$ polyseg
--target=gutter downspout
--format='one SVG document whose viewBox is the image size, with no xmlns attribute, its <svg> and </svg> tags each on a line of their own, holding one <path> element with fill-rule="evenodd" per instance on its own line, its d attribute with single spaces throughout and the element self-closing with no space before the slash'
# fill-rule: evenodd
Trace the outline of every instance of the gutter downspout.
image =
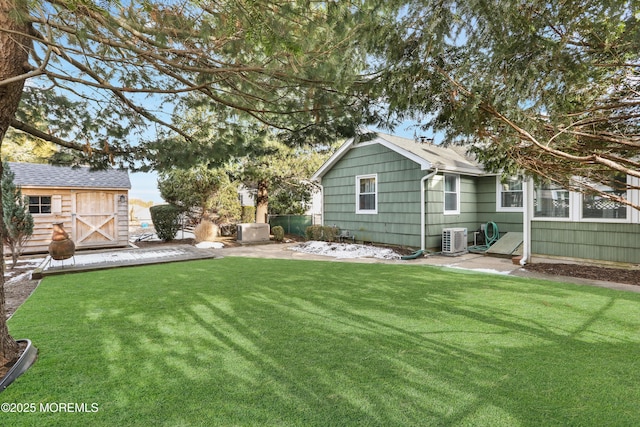
<svg viewBox="0 0 640 427">
<path fill-rule="evenodd" d="M 421 245 L 421 250 L 425 251 L 425 239 L 426 217 L 425 195 L 426 187 L 426 181 L 438 173 L 438 167 L 436 167 L 434 171 L 425 176 L 421 178 L 420 184 L 421 196 L 420 200 L 421 204 L 421 229 L 420 233 Z"/>
<path fill-rule="evenodd" d="M 524 186 L 523 190 L 523 254 L 519 264 L 523 266 L 530 262 L 531 246 L 531 218 L 533 214 L 532 209 L 533 203 L 530 203 L 530 194 L 532 194 L 533 188 L 533 182 L 531 179 L 527 179 Z"/>
<path fill-rule="evenodd" d="M 320 221 L 321 221 L 320 225 L 324 226 L 324 188 L 322 184 L 321 183 L 321 178 L 316 179 L 318 180 L 313 181 L 313 184 L 317 186 L 320 192 Z M 312 225 L 316 225 L 317 224 L 313 224 L 314 217 L 312 215 Z"/>
</svg>

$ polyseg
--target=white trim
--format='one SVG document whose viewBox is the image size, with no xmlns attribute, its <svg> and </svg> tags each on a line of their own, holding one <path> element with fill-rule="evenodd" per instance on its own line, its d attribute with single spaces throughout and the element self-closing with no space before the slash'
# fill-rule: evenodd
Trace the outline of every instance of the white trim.
<svg viewBox="0 0 640 427">
<path fill-rule="evenodd" d="M 584 197 L 584 193 L 577 193 L 577 197 L 578 203 L 575 204 L 578 206 L 578 211 L 576 217 L 578 221 L 583 222 L 591 223 L 595 222 L 600 223 L 631 223 L 632 214 L 631 213 L 631 207 L 627 205 L 626 208 L 626 218 L 583 218 Z M 626 198 L 631 201 L 633 196 L 636 191 L 632 190 L 626 190 Z M 627 174 L 627 185 L 631 184 L 631 177 Z"/>
<path fill-rule="evenodd" d="M 50 215 L 54 215 L 59 212 L 53 212 L 53 199 L 55 196 L 51 194 L 32 194 L 24 195 L 27 199 L 26 207 L 32 216 Z M 38 204 L 31 204 L 29 199 L 33 197 L 38 198 Z M 42 204 L 42 198 L 50 198 L 49 204 Z M 31 212 L 31 206 L 38 206 L 38 212 Z M 42 212 L 42 206 L 49 206 L 49 212 Z"/>
<path fill-rule="evenodd" d="M 421 170 L 428 170 L 432 168 L 432 164 L 427 160 L 390 142 L 379 136 L 369 141 L 366 141 L 357 145 L 358 147 L 378 144 L 383 146 L 420 165 Z"/>
<path fill-rule="evenodd" d="M 350 149 L 356 139 L 350 137 L 344 144 L 340 146 L 332 156 L 313 174 L 310 180 L 319 180 L 328 170 L 332 168 L 343 155 Z"/>
<path fill-rule="evenodd" d="M 566 190 L 561 191 L 569 191 L 569 217 L 536 217 L 533 207 L 533 199 L 535 192 L 535 186 L 533 186 L 530 194 L 525 204 L 528 203 L 531 205 L 531 221 L 573 222 L 590 223 L 604 223 L 623 224 L 640 223 L 640 213 L 628 205 L 626 218 L 583 218 L 583 193 Z M 627 190 L 627 198 L 632 202 L 636 201 L 640 199 L 640 190 Z M 635 180 L 628 176 L 627 182 L 633 184 Z"/>
<path fill-rule="evenodd" d="M 573 193 L 567 190 L 560 188 L 556 189 L 563 192 L 567 191 L 569 194 L 568 203 L 569 201 L 569 209 L 568 216 L 561 217 L 541 216 L 536 216 L 536 212 L 534 206 L 534 199 L 536 192 L 536 186 L 534 185 L 531 192 L 529 201 L 532 207 L 532 213 L 531 220 L 536 221 L 546 221 L 571 222 L 575 218 L 576 210 L 576 201 Z M 550 191 L 556 191 L 554 190 L 547 190 Z"/>
<path fill-rule="evenodd" d="M 420 187 L 421 195 L 420 199 L 421 207 L 421 230 L 420 234 L 421 244 L 421 250 L 425 250 L 426 242 L 426 235 L 425 237 L 426 229 L 426 202 L 428 198 L 426 197 L 425 192 L 428 192 L 428 188 L 425 183 L 432 177 L 438 173 L 438 168 L 434 168 L 436 169 L 420 179 Z"/>
<path fill-rule="evenodd" d="M 447 173 L 443 173 L 442 184 L 443 182 L 443 215 L 460 215 L 461 191 L 461 187 L 460 189 L 461 184 L 460 175 L 458 174 Z M 456 210 L 446 210 L 446 194 L 454 192 L 446 192 L 446 177 L 448 176 L 455 177 L 456 181 L 456 192 L 455 190 L 456 198 Z"/>
<path fill-rule="evenodd" d="M 523 206 L 519 207 L 502 207 L 502 191 L 503 193 L 502 185 L 503 185 L 501 176 L 497 174 L 496 179 L 496 212 L 524 212 L 525 196 L 525 189 L 526 181 L 522 175 L 518 175 L 510 178 L 517 178 L 519 177 L 522 181 L 522 202 Z"/>
<path fill-rule="evenodd" d="M 640 205 L 640 190 L 631 190 L 629 194 L 629 198 L 632 203 L 637 206 Z M 630 223 L 640 223 L 640 210 L 631 208 Z M 629 177 L 629 182 L 632 187 L 640 187 L 640 178 L 634 177 Z"/>
<path fill-rule="evenodd" d="M 377 173 L 373 174 L 357 175 L 355 178 L 355 214 L 378 214 L 378 206 L 379 184 L 378 177 Z M 375 183 L 374 202 L 375 206 L 374 209 L 360 209 L 359 198 L 360 200 L 360 181 L 363 179 L 369 179 L 373 178 Z"/>
<path fill-rule="evenodd" d="M 531 256 L 531 220 L 533 216 L 533 203 L 530 202 L 530 196 L 532 198 L 533 188 L 534 186 L 533 179 L 529 178 L 523 177 L 524 180 L 523 185 L 523 202 L 524 206 L 523 213 L 523 251 L 520 263 L 523 266 L 530 262 Z"/>
</svg>

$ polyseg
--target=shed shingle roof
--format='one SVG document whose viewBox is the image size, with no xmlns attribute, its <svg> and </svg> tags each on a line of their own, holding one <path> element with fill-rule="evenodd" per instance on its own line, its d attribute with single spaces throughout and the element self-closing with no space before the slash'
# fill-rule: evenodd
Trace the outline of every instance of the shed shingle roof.
<svg viewBox="0 0 640 427">
<path fill-rule="evenodd" d="M 127 171 L 122 169 L 92 170 L 88 167 L 81 167 L 75 168 L 63 166 L 57 166 L 45 164 L 21 163 L 9 162 L 9 166 L 11 170 L 15 175 L 14 181 L 16 185 L 24 187 L 51 187 L 74 188 L 98 188 L 121 189 L 130 189 L 131 185 Z"/>
</svg>

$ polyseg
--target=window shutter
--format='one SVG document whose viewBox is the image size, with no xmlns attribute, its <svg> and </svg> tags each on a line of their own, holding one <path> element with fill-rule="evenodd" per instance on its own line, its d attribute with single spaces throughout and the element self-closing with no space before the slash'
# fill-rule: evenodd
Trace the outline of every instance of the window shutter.
<svg viewBox="0 0 640 427">
<path fill-rule="evenodd" d="M 51 205 L 51 209 L 53 214 L 61 214 L 62 212 L 62 196 L 60 195 L 54 195 L 52 196 Z"/>
</svg>

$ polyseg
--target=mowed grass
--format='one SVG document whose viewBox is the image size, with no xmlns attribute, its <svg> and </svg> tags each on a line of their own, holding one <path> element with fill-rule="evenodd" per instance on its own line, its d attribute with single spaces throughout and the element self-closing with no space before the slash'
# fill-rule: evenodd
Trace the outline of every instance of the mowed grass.
<svg viewBox="0 0 640 427">
<path fill-rule="evenodd" d="M 640 294 L 485 274 L 471 274 L 420 266 L 229 258 L 112 270 L 47 278 L 8 323 L 14 338 L 29 337 L 39 349 L 39 358 L 33 367 L 0 395 L 0 403 L 35 404 L 35 413 L 0 413 L 1 425 L 156 426 L 352 426 L 467 425 L 506 426 L 640 426 Z M 61 411 L 59 403 L 72 403 L 78 412 Z"/>
</svg>

